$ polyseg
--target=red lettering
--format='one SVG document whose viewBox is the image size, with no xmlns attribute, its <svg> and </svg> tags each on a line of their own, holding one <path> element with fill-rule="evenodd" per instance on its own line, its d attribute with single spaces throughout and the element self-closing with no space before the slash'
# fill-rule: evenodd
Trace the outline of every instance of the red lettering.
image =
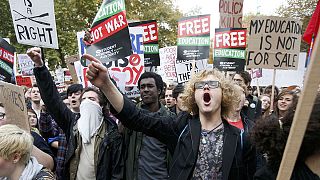
<svg viewBox="0 0 320 180">
<path fill-rule="evenodd" d="M 199 35 L 209 34 L 210 32 L 210 16 L 201 16 L 194 18 L 185 20 L 178 23 L 178 37 L 192 36 Z"/>
</svg>

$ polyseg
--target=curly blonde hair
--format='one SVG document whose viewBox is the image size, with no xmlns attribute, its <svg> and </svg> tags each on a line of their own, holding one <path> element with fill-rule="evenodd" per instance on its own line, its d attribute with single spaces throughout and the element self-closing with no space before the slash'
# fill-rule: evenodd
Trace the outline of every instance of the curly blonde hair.
<svg viewBox="0 0 320 180">
<path fill-rule="evenodd" d="M 221 117 L 225 117 L 237 107 L 239 103 L 240 99 L 240 92 L 241 94 L 240 89 L 235 87 L 235 83 L 224 75 L 222 72 L 216 69 L 211 69 L 209 70 L 204 70 L 197 73 L 193 76 L 187 84 L 186 83 L 185 89 L 182 95 L 182 98 L 184 106 L 186 107 L 188 112 L 194 114 L 194 115 L 199 113 L 199 109 L 196 103 L 195 98 L 195 90 L 194 85 L 195 83 L 200 81 L 206 77 L 210 75 L 214 76 L 218 79 L 220 83 L 220 87 L 222 90 L 221 113 Z"/>
<path fill-rule="evenodd" d="M 10 124 L 8 124 L 0 127 L 0 155 L 3 159 L 8 160 L 13 157 L 15 153 L 17 153 L 21 155 L 20 162 L 26 164 L 27 164 L 30 158 L 31 153 L 33 146 L 33 138 L 30 133 L 28 133 L 25 131 L 19 128 L 18 126 Z"/>
</svg>

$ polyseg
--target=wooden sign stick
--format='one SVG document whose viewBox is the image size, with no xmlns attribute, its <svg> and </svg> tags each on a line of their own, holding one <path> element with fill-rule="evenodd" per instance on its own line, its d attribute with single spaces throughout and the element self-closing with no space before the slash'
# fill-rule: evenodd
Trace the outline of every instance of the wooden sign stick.
<svg viewBox="0 0 320 180">
<path fill-rule="evenodd" d="M 289 180 L 291 176 L 296 160 L 304 135 L 309 119 L 315 99 L 317 94 L 317 90 L 320 83 L 320 77 L 319 79 L 320 71 L 320 36 L 317 36 L 315 43 L 314 50 L 311 56 L 311 60 L 306 74 L 302 93 L 298 102 L 290 132 L 287 142 L 286 146 L 278 173 L 277 180 Z"/>
<path fill-rule="evenodd" d="M 274 69 L 273 72 L 272 88 L 271 98 L 270 107 L 270 111 L 271 113 L 274 109 L 273 105 L 274 107 L 274 95 L 275 83 L 276 73 L 276 69 Z"/>
</svg>

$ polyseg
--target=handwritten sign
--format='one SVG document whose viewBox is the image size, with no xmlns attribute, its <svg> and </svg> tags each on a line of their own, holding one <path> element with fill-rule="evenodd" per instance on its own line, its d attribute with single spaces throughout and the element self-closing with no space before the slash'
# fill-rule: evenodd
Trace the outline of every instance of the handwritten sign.
<svg viewBox="0 0 320 180">
<path fill-rule="evenodd" d="M 222 28 L 242 28 L 242 24 L 243 8 L 243 0 L 220 0 L 219 3 L 219 8 L 220 16 L 219 27 Z"/>
<path fill-rule="evenodd" d="M 15 32 L 18 43 L 36 46 L 58 49 L 58 41 L 55 21 L 54 6 L 54 0 L 23 0 L 25 1 L 17 0 L 9 0 L 10 4 L 11 11 Z"/>
<path fill-rule="evenodd" d="M 7 119 L 9 124 L 15 124 L 21 128 L 27 130 L 29 130 L 29 125 L 25 100 L 23 88 L 18 86 L 3 82 L 0 81 L 0 101 L 4 104 L 6 112 Z"/>
<path fill-rule="evenodd" d="M 177 46 L 171 46 L 169 47 L 161 48 L 159 51 L 161 63 L 160 62 L 160 67 L 163 69 L 165 78 L 164 76 L 163 78 L 165 79 L 172 80 L 176 80 L 177 77 L 175 67 L 175 63 L 177 55 Z"/>
<path fill-rule="evenodd" d="M 265 16 L 267 17 L 256 17 L 250 21 L 250 25 L 248 41 L 247 66 L 249 68 L 256 68 L 279 69 L 298 69 L 297 64 L 298 66 L 302 29 L 302 22 L 292 19 L 271 16 L 271 17 Z"/>
<path fill-rule="evenodd" d="M 18 54 L 17 56 L 18 62 L 20 69 L 22 75 L 25 76 L 29 76 L 33 75 L 33 72 L 34 64 L 30 57 L 26 54 Z"/>
<path fill-rule="evenodd" d="M 194 68 L 196 69 L 193 69 L 192 61 L 176 61 L 176 71 L 178 83 L 182 83 L 187 82 L 191 79 L 192 71 L 196 73 L 202 70 L 206 69 L 207 65 L 207 59 L 203 59 L 205 60 L 199 60 L 195 61 L 195 65 Z"/>
</svg>

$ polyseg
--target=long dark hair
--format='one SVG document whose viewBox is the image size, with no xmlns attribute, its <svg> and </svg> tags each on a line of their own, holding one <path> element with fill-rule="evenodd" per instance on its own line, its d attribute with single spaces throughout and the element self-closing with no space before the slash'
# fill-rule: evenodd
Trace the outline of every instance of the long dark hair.
<svg viewBox="0 0 320 180">
<path fill-rule="evenodd" d="M 251 132 L 251 138 L 255 145 L 257 149 L 263 153 L 267 154 L 268 166 L 275 172 L 277 172 L 279 168 L 290 130 L 295 112 L 294 107 L 290 107 L 286 116 L 282 118 L 280 122 L 276 116 L 269 116 L 264 119 L 257 121 L 254 127 Z M 305 134 L 299 153 L 297 160 L 297 162 L 303 162 L 309 156 L 320 150 L 320 95 L 318 94 L 317 98 L 316 98 Z M 282 125 L 279 124 L 282 123 Z"/>
</svg>

